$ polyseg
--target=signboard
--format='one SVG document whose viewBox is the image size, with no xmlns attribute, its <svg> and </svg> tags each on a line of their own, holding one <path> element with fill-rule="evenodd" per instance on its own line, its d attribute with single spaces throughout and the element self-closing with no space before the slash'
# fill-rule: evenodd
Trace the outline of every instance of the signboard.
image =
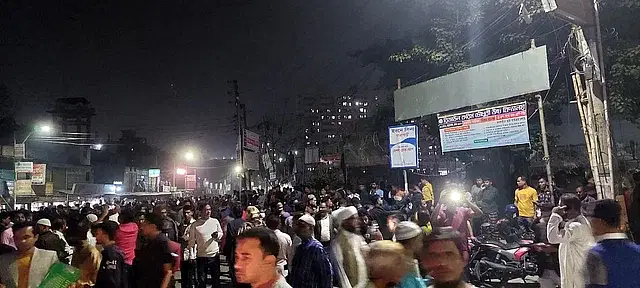
<svg viewBox="0 0 640 288">
<path fill-rule="evenodd" d="M 389 145 L 391 168 L 416 168 L 419 166 L 418 159 L 418 130 L 417 125 L 406 125 L 389 127 Z"/>
<path fill-rule="evenodd" d="M 46 164 L 33 164 L 33 170 L 31 180 L 31 184 L 34 185 L 45 185 L 46 175 Z"/>
<path fill-rule="evenodd" d="M 529 136 L 527 112 L 527 102 L 519 102 L 511 104 L 491 107 L 460 113 L 445 115 L 438 115 L 438 124 L 440 135 L 442 151 L 446 152 L 467 150 L 524 144 L 530 144 Z"/>
<path fill-rule="evenodd" d="M 14 157 L 18 159 L 26 158 L 25 157 L 26 151 L 24 143 L 18 143 L 14 145 Z"/>
<path fill-rule="evenodd" d="M 186 185 L 186 189 L 196 189 L 196 175 L 186 175 L 185 177 Z"/>
<path fill-rule="evenodd" d="M 258 152 L 260 148 L 260 141 L 259 136 L 258 134 L 251 131 L 245 129 L 244 132 L 244 149 L 255 152 Z"/>
<path fill-rule="evenodd" d="M 33 171 L 33 162 L 15 162 L 15 173 L 32 173 Z"/>
<path fill-rule="evenodd" d="M 150 178 L 156 177 L 160 177 L 160 169 L 149 169 L 148 173 Z"/>
<path fill-rule="evenodd" d="M 16 180 L 16 185 L 14 189 L 15 195 L 20 196 L 29 195 L 33 195 L 31 187 L 31 180 Z"/>
<path fill-rule="evenodd" d="M 271 181 L 276 180 L 277 177 L 276 174 L 275 170 L 270 170 L 269 173 L 269 178 Z"/>
<path fill-rule="evenodd" d="M 259 154 L 255 152 L 245 151 L 244 156 L 244 163 L 243 167 L 247 170 L 259 170 Z"/>
<path fill-rule="evenodd" d="M 46 183 L 45 190 L 45 194 L 46 196 L 50 196 L 53 195 L 53 191 L 54 191 L 53 187 L 53 183 L 49 182 L 50 183 Z"/>
</svg>

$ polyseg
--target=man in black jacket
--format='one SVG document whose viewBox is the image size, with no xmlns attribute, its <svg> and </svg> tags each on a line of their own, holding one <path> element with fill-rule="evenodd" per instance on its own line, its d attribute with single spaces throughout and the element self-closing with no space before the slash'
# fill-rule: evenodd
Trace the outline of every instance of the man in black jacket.
<svg viewBox="0 0 640 288">
<path fill-rule="evenodd" d="M 477 204 L 482 211 L 485 218 L 484 221 L 489 224 L 489 233 L 494 237 L 498 237 L 496 226 L 499 219 L 498 214 L 499 211 L 497 201 L 498 194 L 498 190 L 494 187 L 491 179 L 485 178 L 480 191 L 477 196 Z"/>
<path fill-rule="evenodd" d="M 118 223 L 111 221 L 105 221 L 94 226 L 95 232 L 96 243 L 104 248 L 101 253 L 102 257 L 96 280 L 95 288 L 124 288 L 128 287 L 126 279 L 126 274 L 124 268 L 124 253 L 115 244 L 115 235 L 118 228 Z"/>
<path fill-rule="evenodd" d="M 42 218 L 37 221 L 38 238 L 35 244 L 36 248 L 53 251 L 57 253 L 59 260 L 64 262 L 65 258 L 68 256 L 65 250 L 65 244 L 63 240 L 51 231 L 51 221 L 46 218 Z"/>
</svg>

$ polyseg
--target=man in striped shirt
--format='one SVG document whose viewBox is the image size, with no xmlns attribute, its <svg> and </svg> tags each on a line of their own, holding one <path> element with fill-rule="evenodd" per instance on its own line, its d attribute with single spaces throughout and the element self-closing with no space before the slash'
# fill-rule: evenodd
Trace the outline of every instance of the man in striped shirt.
<svg viewBox="0 0 640 288">
<path fill-rule="evenodd" d="M 289 276 L 289 282 L 292 287 L 321 288 L 332 288 L 332 269 L 328 255 L 320 242 L 313 238 L 315 222 L 314 218 L 309 215 L 302 215 L 296 223 L 296 234 L 302 239 L 302 243 L 297 248 L 291 266 L 291 270 Z"/>
</svg>

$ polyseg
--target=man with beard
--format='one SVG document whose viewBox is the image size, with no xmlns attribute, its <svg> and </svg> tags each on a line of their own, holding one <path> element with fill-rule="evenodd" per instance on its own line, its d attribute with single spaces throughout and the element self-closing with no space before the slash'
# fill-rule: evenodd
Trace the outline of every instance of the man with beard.
<svg viewBox="0 0 640 288">
<path fill-rule="evenodd" d="M 331 245 L 333 254 L 337 263 L 337 276 L 340 287 L 345 288 L 358 287 L 358 285 L 367 282 L 367 277 L 366 264 L 361 250 L 366 246 L 366 242 L 359 232 L 361 225 L 361 221 L 358 215 L 357 208 L 350 206 L 336 211 L 335 216 L 336 223 L 340 228 L 337 236 L 335 240 Z"/>
<path fill-rule="evenodd" d="M 474 286 L 462 281 L 465 269 L 466 261 L 464 258 L 462 247 L 466 245 L 466 241 L 460 238 L 459 234 L 448 227 L 437 229 L 426 237 L 420 257 L 424 269 L 430 271 L 430 275 L 433 279 L 433 285 L 429 288 L 470 288 Z"/>
</svg>

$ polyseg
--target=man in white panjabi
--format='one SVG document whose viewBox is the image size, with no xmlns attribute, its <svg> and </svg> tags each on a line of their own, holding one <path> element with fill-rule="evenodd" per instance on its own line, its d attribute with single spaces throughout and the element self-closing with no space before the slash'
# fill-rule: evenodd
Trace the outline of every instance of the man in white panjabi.
<svg viewBox="0 0 640 288">
<path fill-rule="evenodd" d="M 331 243 L 331 248 L 337 263 L 337 274 L 338 282 L 342 288 L 350 288 L 355 287 L 362 283 L 366 283 L 368 280 L 366 265 L 363 255 L 363 250 L 366 246 L 366 242 L 358 231 L 362 225 L 356 208 L 351 206 L 334 211 L 333 215 L 335 218 L 335 224 L 339 227 L 339 231 L 336 237 Z"/>
<path fill-rule="evenodd" d="M 565 194 L 561 197 L 559 206 L 553 208 L 552 213 L 547 224 L 547 235 L 549 243 L 554 244 L 559 244 L 559 254 L 561 288 L 581 288 L 585 287 L 583 277 L 583 269 L 587 254 L 589 250 L 594 244 L 594 240 L 588 219 L 581 212 L 581 202 L 577 195 L 573 194 Z M 564 227 L 559 227 L 564 220 Z"/>
</svg>

